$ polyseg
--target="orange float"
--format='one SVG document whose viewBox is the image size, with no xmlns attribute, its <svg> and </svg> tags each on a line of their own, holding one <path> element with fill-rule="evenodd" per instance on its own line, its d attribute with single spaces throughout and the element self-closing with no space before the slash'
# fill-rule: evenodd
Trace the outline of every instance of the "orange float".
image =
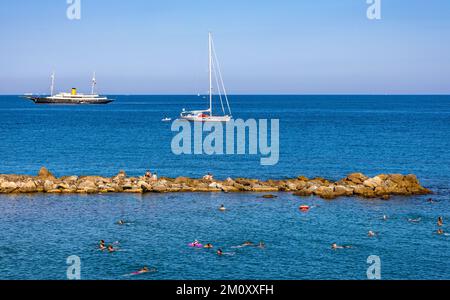
<svg viewBox="0 0 450 300">
<path fill-rule="evenodd" d="M 299 207 L 300 211 L 305 212 L 309 211 L 310 207 L 307 205 L 302 205 Z"/>
</svg>

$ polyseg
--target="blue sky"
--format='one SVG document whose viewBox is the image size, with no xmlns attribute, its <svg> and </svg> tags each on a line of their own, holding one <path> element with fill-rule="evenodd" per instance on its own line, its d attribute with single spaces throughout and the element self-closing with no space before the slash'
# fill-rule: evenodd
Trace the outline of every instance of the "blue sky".
<svg viewBox="0 0 450 300">
<path fill-rule="evenodd" d="M 81 21 L 71 21 L 66 18 L 67 0 L 1 0 L 0 5 L 0 94 L 43 93 L 48 91 L 50 72 L 55 69 L 57 76 L 57 91 L 66 90 L 73 86 L 88 92 L 91 72 L 96 71 L 99 91 L 108 94 L 197 94 L 207 91 L 207 32 L 213 31 L 226 86 L 231 94 L 450 94 L 450 0 L 382 0 L 382 19 L 375 22 L 366 18 L 367 0 L 226 0 L 160 0 L 81 0 Z"/>
</svg>

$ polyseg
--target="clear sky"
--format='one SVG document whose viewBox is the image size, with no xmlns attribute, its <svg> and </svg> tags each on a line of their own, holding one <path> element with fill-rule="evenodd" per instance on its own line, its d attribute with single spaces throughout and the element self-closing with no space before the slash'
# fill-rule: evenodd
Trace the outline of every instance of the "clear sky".
<svg viewBox="0 0 450 300">
<path fill-rule="evenodd" d="M 450 93 L 450 0 L 382 0 L 382 19 L 376 21 L 366 18 L 367 0 L 130 0 L 81 0 L 81 20 L 71 21 L 66 17 L 67 0 L 0 0 L 0 94 L 39 93 L 48 92 L 50 72 L 56 71 L 58 92 L 76 86 L 82 91 L 88 91 L 92 72 L 97 71 L 98 91 L 108 94 L 197 94 L 207 91 L 207 33 L 212 30 L 227 89 L 233 94 L 405 94 Z"/>
</svg>

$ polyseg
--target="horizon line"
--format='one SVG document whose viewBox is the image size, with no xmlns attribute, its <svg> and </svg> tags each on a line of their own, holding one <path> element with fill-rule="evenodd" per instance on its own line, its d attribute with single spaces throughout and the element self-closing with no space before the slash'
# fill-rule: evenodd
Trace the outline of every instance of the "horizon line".
<svg viewBox="0 0 450 300">
<path fill-rule="evenodd" d="M 448 93 L 387 93 L 322 93 L 260 93 L 244 93 L 228 94 L 228 96 L 450 96 L 450 92 Z M 98 93 L 105 96 L 198 96 L 198 94 L 182 93 L 129 93 Z M 11 93 L 12 94 L 6 93 L 0 93 L 0 96 L 23 96 L 27 94 L 25 93 L 21 94 Z M 31 95 L 40 96 L 44 96 L 49 94 L 33 94 Z M 205 96 L 207 94 L 200 94 L 201 96 Z"/>
</svg>

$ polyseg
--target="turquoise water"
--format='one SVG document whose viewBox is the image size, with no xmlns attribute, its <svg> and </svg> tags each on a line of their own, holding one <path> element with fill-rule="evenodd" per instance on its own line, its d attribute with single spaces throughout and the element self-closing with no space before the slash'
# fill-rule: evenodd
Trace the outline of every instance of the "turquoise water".
<svg viewBox="0 0 450 300">
<path fill-rule="evenodd" d="M 365 279 L 369 254 L 381 256 L 383 279 L 450 279 L 449 246 L 450 237 L 435 235 L 437 217 L 442 215 L 447 222 L 443 229 L 449 232 L 450 158 L 450 96 L 237 96 L 231 97 L 235 118 L 280 118 L 280 162 L 275 166 L 261 167 L 258 156 L 174 156 L 170 149 L 171 138 L 170 124 L 161 122 L 165 116 L 176 118 L 181 108 L 202 107 L 202 98 L 190 96 L 116 96 L 117 102 L 107 106 L 36 106 L 18 97 L 0 96 L 0 173 L 35 174 L 43 164 L 59 176 L 70 174 L 96 174 L 110 176 L 123 169 L 130 175 L 139 175 L 150 169 L 166 176 L 201 176 L 210 171 L 217 177 L 240 176 L 261 178 L 288 177 L 303 175 L 337 179 L 356 171 L 372 175 L 380 173 L 416 173 L 424 185 L 432 189 L 437 203 L 427 203 L 427 197 L 394 197 L 391 201 L 354 199 L 327 201 L 314 198 L 300 198 L 287 194 L 279 194 L 279 198 L 271 200 L 262 199 L 255 194 L 94 195 L 87 196 L 75 195 L 0 195 L 0 273 L 2 279 L 65 279 L 66 257 L 77 254 L 82 260 L 82 279 Z M 235 255 L 217 257 L 213 251 L 191 249 L 185 245 L 195 239 L 211 243 Z M 110 242 L 119 241 L 120 252 L 109 254 L 96 250 L 96 244 L 101 238 Z M 233 249 L 246 240 L 264 240 L 268 246 L 264 250 L 253 248 Z M 122 276 L 137 270 L 144 265 L 155 266 L 160 272 L 132 277 Z M 352 249 L 332 251 L 329 246 L 334 242 L 354 245 Z M 297 211 L 300 204 L 318 205 L 306 215 Z M 116 220 L 124 218 L 132 223 L 126 226 L 115 225 Z M 230 209 L 222 214 L 217 209 L 222 202 Z M 378 232 L 377 238 L 367 238 L 368 230 Z M 410 223 L 407 218 L 421 218 L 421 223 Z M 386 213 L 388 221 L 381 220 Z"/>
</svg>

